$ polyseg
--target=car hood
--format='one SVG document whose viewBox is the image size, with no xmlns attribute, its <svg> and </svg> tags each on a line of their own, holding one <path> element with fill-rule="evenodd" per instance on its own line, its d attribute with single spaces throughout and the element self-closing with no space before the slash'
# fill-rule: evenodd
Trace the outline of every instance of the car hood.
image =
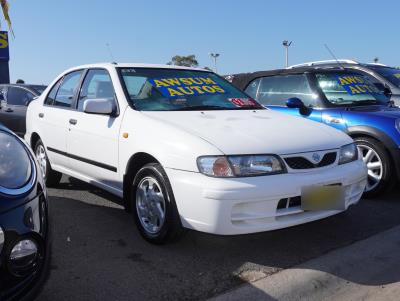
<svg viewBox="0 0 400 301">
<path fill-rule="evenodd" d="M 322 124 L 299 117 L 294 117 L 269 110 L 225 110 L 221 111 L 175 111 L 141 112 L 151 118 L 156 119 L 197 136 L 207 141 L 226 154 L 289 154 L 339 148 L 341 146 L 352 142 L 351 138 L 339 131 Z"/>
</svg>

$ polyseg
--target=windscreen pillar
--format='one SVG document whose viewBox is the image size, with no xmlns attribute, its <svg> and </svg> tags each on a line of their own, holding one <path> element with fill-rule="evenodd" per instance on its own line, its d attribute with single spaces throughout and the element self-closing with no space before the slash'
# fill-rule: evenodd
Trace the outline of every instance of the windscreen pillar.
<svg viewBox="0 0 400 301">
<path fill-rule="evenodd" d="M 9 51 L 8 32 L 6 31 L 0 31 L 0 84 L 9 83 L 10 83 L 9 66 Z"/>
</svg>

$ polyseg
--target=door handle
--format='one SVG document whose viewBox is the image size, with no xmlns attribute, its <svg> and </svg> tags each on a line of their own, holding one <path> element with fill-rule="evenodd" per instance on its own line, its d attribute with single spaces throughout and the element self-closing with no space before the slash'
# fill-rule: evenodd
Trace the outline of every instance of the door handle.
<svg viewBox="0 0 400 301">
<path fill-rule="evenodd" d="M 70 119 L 69 122 L 71 125 L 76 125 L 77 124 L 77 120 L 75 119 Z"/>
<path fill-rule="evenodd" d="M 10 108 L 8 108 L 4 111 L 7 112 L 12 112 L 14 111 Z"/>
<path fill-rule="evenodd" d="M 43 118 L 44 117 L 44 113 L 40 113 L 38 114 L 39 118 Z"/>
</svg>

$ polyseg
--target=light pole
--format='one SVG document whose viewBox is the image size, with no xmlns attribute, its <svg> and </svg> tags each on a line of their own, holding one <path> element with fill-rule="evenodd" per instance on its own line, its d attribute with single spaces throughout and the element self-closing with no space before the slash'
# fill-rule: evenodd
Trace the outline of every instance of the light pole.
<svg viewBox="0 0 400 301">
<path fill-rule="evenodd" d="M 282 44 L 285 48 L 285 66 L 287 69 L 288 65 L 288 50 L 290 46 L 292 43 L 292 41 L 289 42 L 288 40 L 284 40 L 282 43 Z"/>
<path fill-rule="evenodd" d="M 214 72 L 217 73 L 217 58 L 221 55 L 218 53 L 209 53 L 209 54 L 214 61 Z"/>
</svg>

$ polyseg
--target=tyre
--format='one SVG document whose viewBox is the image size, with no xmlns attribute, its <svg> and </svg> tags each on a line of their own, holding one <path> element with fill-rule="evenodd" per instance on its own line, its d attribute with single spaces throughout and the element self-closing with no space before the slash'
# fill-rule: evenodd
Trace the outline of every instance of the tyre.
<svg viewBox="0 0 400 301">
<path fill-rule="evenodd" d="M 184 232 L 180 219 L 173 194 L 172 189 L 167 176 L 160 164 L 150 163 L 141 168 L 134 178 L 130 197 L 132 212 L 136 224 L 142 237 L 152 244 L 162 244 L 176 240 L 181 236 Z"/>
<path fill-rule="evenodd" d="M 368 177 L 366 189 L 364 195 L 366 197 L 375 197 L 381 194 L 390 187 L 393 179 L 391 161 L 389 154 L 384 147 L 380 142 L 374 139 L 366 137 L 359 137 L 354 139 L 362 155 L 362 157 L 368 168 Z"/>
<path fill-rule="evenodd" d="M 58 172 L 51 169 L 51 166 L 49 161 L 47 155 L 45 148 L 42 141 L 39 139 L 36 143 L 34 147 L 34 152 L 44 179 L 46 184 L 46 186 L 51 187 L 57 186 L 61 180 L 62 174 Z"/>
</svg>

